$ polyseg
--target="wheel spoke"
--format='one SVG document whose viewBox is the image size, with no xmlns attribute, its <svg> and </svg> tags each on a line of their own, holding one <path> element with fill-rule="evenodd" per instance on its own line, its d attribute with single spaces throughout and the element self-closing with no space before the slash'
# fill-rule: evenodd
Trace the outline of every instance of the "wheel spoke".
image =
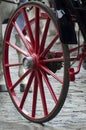
<svg viewBox="0 0 86 130">
<path fill-rule="evenodd" d="M 37 74 L 39 86 L 41 97 L 43 108 L 45 117 L 46 116 L 48 115 L 47 105 L 45 95 L 43 84 L 42 80 L 42 76 L 40 72 L 38 72 L 38 76 Z"/>
<path fill-rule="evenodd" d="M 41 65 L 40 64 L 41 69 L 49 74 L 62 84 L 63 84 L 63 79 L 60 78 L 54 73 L 46 67 Z"/>
<path fill-rule="evenodd" d="M 26 39 L 24 35 L 16 22 L 14 23 L 13 24 L 13 25 L 17 31 L 18 33 L 18 34 L 22 40 L 29 53 L 32 54 L 33 51 L 30 45 Z"/>
<path fill-rule="evenodd" d="M 64 60 L 64 58 L 62 57 L 60 58 L 53 58 L 41 60 L 40 63 L 44 63 L 55 62 L 63 62 Z"/>
<path fill-rule="evenodd" d="M 36 112 L 36 108 L 37 98 L 38 87 L 38 83 L 37 78 L 35 75 L 34 85 L 33 96 L 32 109 L 32 117 L 35 117 Z"/>
<path fill-rule="evenodd" d="M 40 26 L 39 15 L 39 8 L 35 8 L 35 18 L 36 16 L 35 23 L 36 21 L 35 26 L 35 51 L 37 54 L 39 47 L 39 38 L 40 30 L 39 26 L 40 28 L 39 24 Z"/>
<path fill-rule="evenodd" d="M 55 103 L 56 105 L 58 102 L 58 100 L 56 96 L 50 83 L 46 74 L 42 71 L 41 72 L 43 77 L 50 92 Z"/>
<path fill-rule="evenodd" d="M 13 64 L 5 64 L 5 67 L 13 67 L 22 65 L 22 63 L 17 63 Z"/>
<path fill-rule="evenodd" d="M 33 80 L 34 74 L 34 72 L 32 72 L 29 79 L 25 90 L 20 104 L 20 108 L 22 109 L 24 104 L 27 97 L 27 95 L 29 91 L 31 84 Z"/>
<path fill-rule="evenodd" d="M 27 29 L 29 36 L 32 46 L 33 50 L 35 47 L 35 42 L 34 37 L 32 32 L 30 20 L 29 20 L 27 12 L 25 8 L 24 7 L 23 12 L 26 24 Z"/>
<path fill-rule="evenodd" d="M 9 42 L 5 41 L 5 44 L 7 44 L 13 48 L 17 51 L 21 53 L 19 54 L 23 54 L 24 56 L 28 56 L 30 54 L 28 54 L 17 46 Z"/>
<path fill-rule="evenodd" d="M 58 37 L 58 33 L 54 38 L 46 48 L 41 54 L 40 57 L 45 57 L 45 56 L 49 51 L 55 43 L 59 36 Z"/>
<path fill-rule="evenodd" d="M 46 22 L 46 23 L 43 34 L 41 43 L 40 52 L 41 53 L 44 49 L 44 48 L 46 41 L 48 31 L 50 23 L 50 19 L 48 18 Z"/>
<path fill-rule="evenodd" d="M 18 81 L 12 86 L 11 90 L 12 90 L 16 87 L 17 87 L 18 84 L 21 83 L 22 80 L 28 75 L 30 75 L 28 74 L 32 71 L 30 70 L 28 70 L 25 72 L 26 73 L 22 75 L 19 79 L 20 80 L 16 80 Z"/>
</svg>

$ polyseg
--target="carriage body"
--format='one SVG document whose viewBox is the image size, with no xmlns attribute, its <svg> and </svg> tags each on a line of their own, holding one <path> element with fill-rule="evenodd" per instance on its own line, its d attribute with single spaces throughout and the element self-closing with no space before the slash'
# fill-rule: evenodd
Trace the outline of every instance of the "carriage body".
<svg viewBox="0 0 86 130">
<path fill-rule="evenodd" d="M 58 1 L 54 0 L 54 3 L 56 10 L 63 10 L 65 15 L 64 15 L 63 19 L 59 19 L 58 17 L 58 21 L 59 23 L 61 34 L 60 33 L 62 41 L 62 42 L 68 44 L 77 44 L 77 40 L 75 34 L 76 36 L 75 32 L 75 28 L 74 27 L 75 23 L 77 23 L 81 31 L 85 41 L 86 39 L 86 4 L 85 0 L 83 3 L 83 0 L 82 1 L 78 0 L 77 1 L 71 0 L 64 0 Z M 61 24 L 64 23 L 65 23 L 65 25 Z"/>
</svg>

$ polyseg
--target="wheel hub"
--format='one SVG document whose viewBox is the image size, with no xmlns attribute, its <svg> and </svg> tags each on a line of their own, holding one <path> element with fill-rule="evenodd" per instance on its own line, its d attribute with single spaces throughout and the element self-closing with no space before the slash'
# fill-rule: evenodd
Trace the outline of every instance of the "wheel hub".
<svg viewBox="0 0 86 130">
<path fill-rule="evenodd" d="M 29 69 L 33 67 L 34 66 L 34 62 L 32 57 L 25 57 L 23 60 L 23 65 L 25 69 Z"/>
</svg>

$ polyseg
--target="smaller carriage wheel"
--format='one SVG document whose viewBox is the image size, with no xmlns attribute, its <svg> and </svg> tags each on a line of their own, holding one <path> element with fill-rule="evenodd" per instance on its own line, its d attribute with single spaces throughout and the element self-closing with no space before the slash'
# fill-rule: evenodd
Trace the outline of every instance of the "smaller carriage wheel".
<svg viewBox="0 0 86 130">
<path fill-rule="evenodd" d="M 11 18 L 7 26 L 7 27 L 4 40 L 4 59 L 3 61 L 5 77 L 7 85 L 8 91 L 11 97 L 14 104 L 18 110 L 24 117 L 33 122 L 41 123 L 46 122 L 50 120 L 55 117 L 62 107 L 64 103 L 65 99 L 67 95 L 69 84 L 69 75 L 68 71 L 69 65 L 69 57 L 68 48 L 67 46 L 62 44 L 60 40 L 59 32 L 58 28 L 57 19 L 54 12 L 51 9 L 40 2 L 29 2 L 25 4 L 20 6 L 15 12 Z M 16 21 L 20 14 L 22 14 L 25 22 L 25 25 L 21 31 L 20 27 Z M 21 41 L 21 45 L 19 46 L 15 45 L 14 29 L 15 30 L 16 30 Z M 25 79 L 26 79 L 26 84 L 25 91 L 22 93 L 19 88 L 20 88 L 21 81 Z M 23 67 L 24 72 L 21 76 L 20 78 L 18 75 L 18 71 L 19 67 L 21 67 L 21 72 Z M 18 52 L 21 54 L 22 60 L 18 62 L 18 57 L 16 52 Z M 35 14 L 31 15 L 31 13 L 33 10 Z M 32 90 L 30 94 L 29 89 L 33 89 Z M 52 33 L 50 35 L 50 32 L 54 32 Z M 29 9 L 27 12 L 27 8 Z"/>
</svg>

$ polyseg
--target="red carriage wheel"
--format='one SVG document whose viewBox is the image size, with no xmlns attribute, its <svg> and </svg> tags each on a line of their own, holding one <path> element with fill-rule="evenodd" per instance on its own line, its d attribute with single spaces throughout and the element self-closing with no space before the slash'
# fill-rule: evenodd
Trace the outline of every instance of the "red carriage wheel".
<svg viewBox="0 0 86 130">
<path fill-rule="evenodd" d="M 31 121 L 39 123 L 47 122 L 48 121 L 55 117 L 58 112 L 59 112 L 63 105 L 68 91 L 69 83 L 69 75 L 68 71 L 69 65 L 69 58 L 68 47 L 65 45 L 61 44 L 59 33 L 57 21 L 55 14 L 51 9 L 40 2 L 30 2 L 20 6 L 13 15 L 10 20 L 7 27 L 4 40 L 4 70 L 8 91 L 11 97 L 13 102 L 20 113 L 26 118 Z M 20 14 L 22 14 L 24 18 L 25 24 L 24 28 L 21 30 L 19 26 L 16 22 L 16 21 Z M 19 46 L 15 45 L 15 38 L 13 34 L 14 29 L 15 30 L 16 30 L 21 41 L 22 46 Z M 25 90 L 22 94 L 19 89 L 21 83 L 25 78 L 26 80 L 26 85 Z M 19 67 L 21 67 L 21 71 L 24 70 L 23 74 L 19 77 L 18 75 L 18 71 Z M 19 61 L 18 62 L 18 57 L 16 51 L 20 53 L 23 60 Z M 30 15 L 33 10 L 34 10 L 34 15 Z M 53 33 L 51 36 L 50 34 L 51 28 Z M 31 89 L 33 90 L 30 94 L 29 90 Z M 27 12 L 27 8 L 29 9 Z M 22 48 L 20 47 L 23 46 Z"/>
</svg>

